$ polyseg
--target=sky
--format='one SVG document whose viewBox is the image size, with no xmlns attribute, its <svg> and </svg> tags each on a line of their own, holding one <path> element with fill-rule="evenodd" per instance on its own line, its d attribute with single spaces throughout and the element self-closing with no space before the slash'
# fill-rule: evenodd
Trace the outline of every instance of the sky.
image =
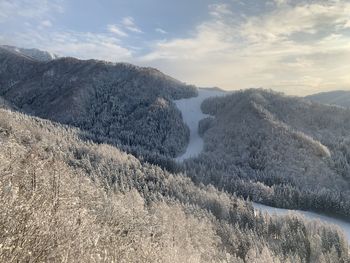
<svg viewBox="0 0 350 263">
<path fill-rule="evenodd" d="M 8 0 L 0 0 L 0 44 L 13 45 L 28 48 L 37 48 L 55 53 L 61 56 L 71 56 L 83 59 L 93 58 L 115 62 L 127 62 L 142 66 L 154 67 L 186 83 L 204 87 L 218 87 L 228 90 L 263 87 L 294 95 L 305 95 L 328 90 L 350 89 L 350 0 L 175 0 Z"/>
</svg>

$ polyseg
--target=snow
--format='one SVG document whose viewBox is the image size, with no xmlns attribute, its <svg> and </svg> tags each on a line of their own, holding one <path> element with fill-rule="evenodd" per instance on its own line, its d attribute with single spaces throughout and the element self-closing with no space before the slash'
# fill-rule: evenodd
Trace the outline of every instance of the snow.
<svg viewBox="0 0 350 263">
<path fill-rule="evenodd" d="M 198 156 L 202 152 L 204 144 L 203 140 L 198 132 L 199 121 L 209 116 L 209 115 L 202 113 L 201 109 L 201 105 L 204 100 L 211 97 L 222 96 L 226 94 L 226 92 L 215 89 L 198 88 L 198 96 L 186 99 L 176 100 L 175 103 L 179 110 L 181 111 L 184 122 L 189 127 L 190 131 L 190 136 L 189 143 L 187 147 L 186 152 L 182 155 L 176 158 L 177 161 L 181 162 L 188 158 L 192 158 Z"/>
<path fill-rule="evenodd" d="M 350 223 L 339 219 L 319 214 L 313 212 L 297 210 L 292 210 L 272 207 L 256 203 L 253 203 L 254 208 L 256 211 L 260 211 L 271 215 L 275 214 L 276 215 L 285 215 L 289 213 L 297 213 L 303 216 L 307 219 L 316 220 L 320 220 L 320 221 L 338 226 L 344 233 L 348 241 L 350 241 Z"/>
</svg>

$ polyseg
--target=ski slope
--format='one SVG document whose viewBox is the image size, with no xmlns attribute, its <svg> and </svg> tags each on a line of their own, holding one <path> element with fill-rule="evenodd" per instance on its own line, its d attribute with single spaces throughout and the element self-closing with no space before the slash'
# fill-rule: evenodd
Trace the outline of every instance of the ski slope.
<svg viewBox="0 0 350 263">
<path fill-rule="evenodd" d="M 198 88 L 198 96 L 186 99 L 176 100 L 175 103 L 179 110 L 181 111 L 184 122 L 189 127 L 190 131 L 190 136 L 189 143 L 187 147 L 186 152 L 182 155 L 176 158 L 177 161 L 181 162 L 188 158 L 192 158 L 198 156 L 202 152 L 204 145 L 203 139 L 200 136 L 198 132 L 199 121 L 209 116 L 201 111 L 201 105 L 204 100 L 208 98 L 218 96 L 222 96 L 226 94 L 226 92 L 214 89 Z"/>
</svg>

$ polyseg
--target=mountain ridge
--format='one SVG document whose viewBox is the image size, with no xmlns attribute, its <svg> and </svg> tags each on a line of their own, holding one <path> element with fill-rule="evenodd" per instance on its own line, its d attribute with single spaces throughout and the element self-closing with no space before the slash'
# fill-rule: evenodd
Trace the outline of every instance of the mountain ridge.
<svg viewBox="0 0 350 263">
<path fill-rule="evenodd" d="M 350 106 L 350 91 L 348 90 L 339 90 L 335 91 L 323 92 L 307 96 L 305 98 L 315 102 L 317 102 L 325 104 L 336 105 L 349 108 Z"/>
</svg>

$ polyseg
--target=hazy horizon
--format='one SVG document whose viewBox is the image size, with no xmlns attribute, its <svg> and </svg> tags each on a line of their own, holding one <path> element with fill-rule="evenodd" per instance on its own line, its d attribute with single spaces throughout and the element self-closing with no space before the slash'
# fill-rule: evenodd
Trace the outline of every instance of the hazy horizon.
<svg viewBox="0 0 350 263">
<path fill-rule="evenodd" d="M 336 90 L 350 90 L 350 84 L 350 2 L 339 0 L 326 1 L 320 0 L 300 0 L 296 1 L 282 0 L 250 1 L 229 0 L 225 1 L 202 0 L 173 2 L 157 0 L 145 1 L 113 1 L 21 0 L 11 1 L 5 0 L 0 2 L 0 43 L 28 48 L 37 48 L 55 53 L 62 56 L 71 56 L 83 59 L 100 59 L 113 62 L 127 62 L 142 66 L 154 67 L 171 76 L 187 83 L 203 87 L 217 87 L 227 90 L 232 90 L 261 87 L 283 92 L 287 94 L 302 96 L 320 92 Z"/>
</svg>

